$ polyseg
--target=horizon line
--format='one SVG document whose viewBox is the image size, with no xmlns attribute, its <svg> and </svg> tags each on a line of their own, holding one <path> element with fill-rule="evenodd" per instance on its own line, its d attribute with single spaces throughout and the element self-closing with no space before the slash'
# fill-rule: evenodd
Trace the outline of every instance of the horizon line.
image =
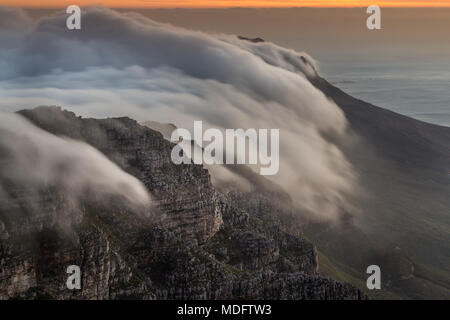
<svg viewBox="0 0 450 320">
<path fill-rule="evenodd" d="M 98 5 L 92 4 L 94 5 L 83 5 L 79 8 L 92 7 L 103 7 L 113 9 L 175 9 L 173 10 L 180 9 L 194 9 L 192 10 L 199 9 L 307 9 L 346 9 L 363 8 L 367 8 L 367 6 L 358 5 L 354 6 L 197 6 L 176 7 L 164 6 L 141 6 L 137 7 L 129 6 L 112 6 Z M 378 6 L 381 8 L 388 8 L 395 9 L 393 8 L 404 9 L 429 9 L 450 8 L 450 3 L 447 5 L 442 5 L 434 6 L 430 5 L 424 6 L 390 6 L 392 5 L 384 6 Z M 25 9 L 62 9 L 68 7 L 64 5 L 60 6 L 17 6 L 1 5 L 0 3 L 0 7 L 20 8 Z"/>
</svg>

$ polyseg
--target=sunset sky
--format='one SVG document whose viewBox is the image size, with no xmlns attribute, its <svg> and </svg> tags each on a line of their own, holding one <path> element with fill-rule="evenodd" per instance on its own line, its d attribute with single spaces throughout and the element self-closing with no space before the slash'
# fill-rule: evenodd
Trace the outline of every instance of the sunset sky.
<svg viewBox="0 0 450 320">
<path fill-rule="evenodd" d="M 101 4 L 110 7 L 201 7 L 307 7 L 346 7 L 367 6 L 375 4 L 384 7 L 450 7 L 450 0 L 304 0 L 286 0 L 275 1 L 257 0 L 199 0 L 195 1 L 191 0 L 129 0 L 125 1 L 121 0 L 42 0 L 38 1 L 32 0 L 0 0 L 0 4 L 8 6 L 35 7 L 64 7 L 70 5 L 76 4 L 80 6 Z"/>
</svg>

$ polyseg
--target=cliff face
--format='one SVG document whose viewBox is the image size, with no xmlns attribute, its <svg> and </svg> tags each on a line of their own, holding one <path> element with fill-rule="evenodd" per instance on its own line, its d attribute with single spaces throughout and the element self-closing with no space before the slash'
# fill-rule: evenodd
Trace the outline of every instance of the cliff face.
<svg viewBox="0 0 450 320">
<path fill-rule="evenodd" d="M 124 208 L 113 201 L 107 205 L 87 198 L 80 208 L 67 207 L 63 194 L 51 189 L 37 199 L 46 203 L 46 209 L 38 216 L 28 213 L 22 207 L 13 208 L 0 205 L 0 298 L 101 299 L 222 299 L 234 298 L 255 299 L 360 299 L 364 297 L 358 289 L 317 275 L 317 256 L 314 246 L 298 234 L 288 232 L 276 215 L 269 214 L 272 209 L 269 198 L 254 194 L 251 201 L 242 202 L 248 196 L 237 192 L 221 193 L 212 186 L 208 171 L 198 165 L 173 165 L 170 159 L 171 144 L 158 133 L 127 118 L 97 120 L 77 118 L 73 113 L 54 108 L 43 108 L 19 112 L 38 126 L 52 133 L 85 141 L 98 149 L 122 168 L 143 182 L 152 195 L 155 205 L 150 216 L 139 215 Z M 82 290 L 67 290 L 66 285 L 67 275 L 66 268 L 70 265 L 80 265 L 82 274 Z M 61 225 L 56 218 L 62 214 L 72 217 L 69 226 Z M 19 190 L 16 194 L 17 203 L 21 202 Z"/>
<path fill-rule="evenodd" d="M 199 165 L 179 166 L 172 164 L 170 154 L 173 146 L 167 141 L 163 139 L 160 133 L 140 125 L 134 120 L 127 118 L 96 120 L 92 119 L 82 119 L 67 111 L 61 112 L 56 108 L 41 108 L 30 111 L 20 112 L 41 128 L 55 134 L 85 141 L 99 150 L 125 170 L 137 177 L 148 189 L 157 201 L 159 210 L 165 215 L 160 224 L 184 239 L 194 239 L 202 243 L 210 237 L 219 229 L 221 222 L 221 217 L 217 207 L 214 189 L 211 184 L 208 172 Z"/>
</svg>

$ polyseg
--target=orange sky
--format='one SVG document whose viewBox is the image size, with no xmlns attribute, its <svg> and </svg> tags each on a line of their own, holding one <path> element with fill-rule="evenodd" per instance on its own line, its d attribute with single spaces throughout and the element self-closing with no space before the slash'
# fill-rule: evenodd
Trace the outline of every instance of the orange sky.
<svg viewBox="0 0 450 320">
<path fill-rule="evenodd" d="M 42 0 L 38 1 L 34 0 L 0 0 L 0 5 L 30 7 L 64 7 L 75 4 L 80 6 L 100 4 L 110 7 L 207 7 L 291 7 L 295 6 L 326 7 L 343 7 L 368 6 L 374 4 L 384 7 L 450 7 L 450 0 L 281 0 L 277 1 L 257 0 L 124 0 Z"/>
</svg>

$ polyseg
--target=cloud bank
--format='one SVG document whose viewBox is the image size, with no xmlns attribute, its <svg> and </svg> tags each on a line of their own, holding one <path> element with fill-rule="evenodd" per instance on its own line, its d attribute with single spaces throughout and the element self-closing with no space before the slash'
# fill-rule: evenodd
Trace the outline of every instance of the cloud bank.
<svg viewBox="0 0 450 320">
<path fill-rule="evenodd" d="M 24 27 L 23 32 L 11 31 L 3 27 L 0 33 L 0 69 L 0 110 L 14 110 L 42 105 L 61 105 L 81 115 L 94 117 L 129 116 L 143 122 L 149 120 L 175 124 L 179 128 L 192 129 L 194 120 L 202 120 L 206 128 L 280 128 L 280 172 L 270 179 L 282 186 L 292 197 L 297 207 L 308 211 L 321 218 L 332 218 L 347 205 L 345 195 L 354 191 L 355 174 L 337 145 L 327 140 L 325 136 L 345 137 L 348 124 L 341 110 L 310 83 L 304 75 L 313 76 L 318 67 L 308 55 L 279 47 L 270 43 L 255 43 L 239 40 L 235 36 L 206 34 L 156 22 L 135 13 L 121 13 L 100 7 L 82 9 L 82 31 L 68 31 L 65 22 L 67 15 L 63 12 L 41 20 L 30 30 Z M 228 179 L 220 168 L 220 180 Z M 6 12 L 0 9 L 0 21 Z M 236 179 L 235 174 L 229 173 L 229 179 Z M 18 14 L 16 21 L 23 15 Z"/>
</svg>

